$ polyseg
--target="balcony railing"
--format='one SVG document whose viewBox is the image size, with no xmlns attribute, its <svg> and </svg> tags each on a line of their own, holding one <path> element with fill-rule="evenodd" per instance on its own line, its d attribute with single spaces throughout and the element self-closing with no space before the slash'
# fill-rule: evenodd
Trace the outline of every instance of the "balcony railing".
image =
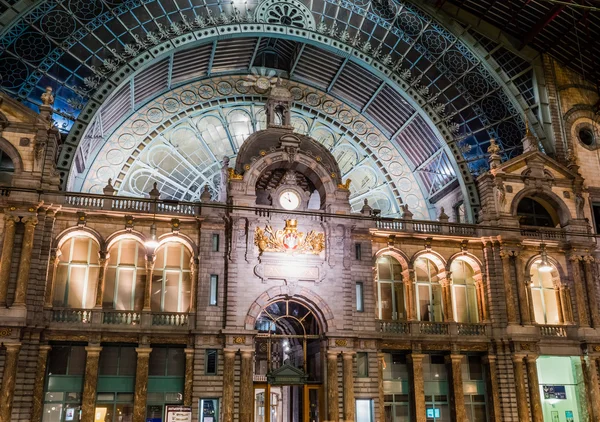
<svg viewBox="0 0 600 422">
<path fill-rule="evenodd" d="M 521 226 L 521 236 L 528 238 L 537 239 L 542 240 L 542 236 L 544 240 L 554 240 L 558 241 L 566 239 L 566 235 L 564 230 L 557 228 L 543 228 L 532 226 Z"/>
<path fill-rule="evenodd" d="M 395 335 L 421 335 L 444 336 L 460 336 L 483 337 L 488 336 L 488 324 L 482 323 L 467 323 L 445 322 L 402 321 L 391 321 L 379 320 L 379 331 L 383 333 Z"/>
<path fill-rule="evenodd" d="M 478 235 L 477 226 L 468 224 L 452 223 L 433 221 L 427 221 L 407 219 L 408 220 L 379 218 L 375 220 L 375 225 L 377 229 L 387 231 L 410 232 L 429 234 L 445 234 L 454 236 L 469 237 L 475 237 Z"/>
<path fill-rule="evenodd" d="M 137 312 L 129 311 L 103 311 L 103 316 L 102 320 L 104 324 L 117 325 L 140 325 L 141 321 L 141 313 Z"/>
<path fill-rule="evenodd" d="M 52 311 L 51 320 L 52 322 L 67 323 L 78 323 L 87 324 L 91 323 L 92 319 L 92 311 L 88 309 L 61 308 L 54 308 Z"/>
<path fill-rule="evenodd" d="M 544 337 L 555 337 L 564 338 L 568 337 L 567 329 L 565 326 L 557 325 L 540 325 L 540 334 Z"/>
<path fill-rule="evenodd" d="M 194 319 L 187 313 L 151 312 L 112 310 L 56 308 L 47 311 L 46 315 L 47 321 L 53 324 L 89 324 L 93 326 L 99 326 L 104 325 L 128 327 L 166 327 L 179 330 L 186 329 L 193 324 Z"/>
<path fill-rule="evenodd" d="M 159 314 L 152 314 L 152 325 L 159 326 L 188 326 L 188 314 L 184 313 L 161 313 Z"/>
</svg>

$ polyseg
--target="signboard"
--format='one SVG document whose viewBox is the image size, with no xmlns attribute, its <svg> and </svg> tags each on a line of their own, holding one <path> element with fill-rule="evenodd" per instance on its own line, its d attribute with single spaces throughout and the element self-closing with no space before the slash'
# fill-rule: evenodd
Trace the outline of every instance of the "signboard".
<svg viewBox="0 0 600 422">
<path fill-rule="evenodd" d="M 544 395 L 544 399 L 566 400 L 566 390 L 564 385 L 544 385 L 543 388 Z"/>
<path fill-rule="evenodd" d="M 65 421 L 72 421 L 74 420 L 75 412 L 75 408 L 67 408 L 66 410 Z"/>
<path fill-rule="evenodd" d="M 438 408 L 428 408 L 426 409 L 427 413 L 427 418 L 440 418 L 440 409 Z"/>
<path fill-rule="evenodd" d="M 574 418 L 573 411 L 567 410 L 569 411 L 565 411 L 566 421 L 567 422 L 574 422 Z"/>
<path fill-rule="evenodd" d="M 172 405 L 165 405 L 165 422 L 192 422 L 192 409 L 190 406 Z"/>
</svg>

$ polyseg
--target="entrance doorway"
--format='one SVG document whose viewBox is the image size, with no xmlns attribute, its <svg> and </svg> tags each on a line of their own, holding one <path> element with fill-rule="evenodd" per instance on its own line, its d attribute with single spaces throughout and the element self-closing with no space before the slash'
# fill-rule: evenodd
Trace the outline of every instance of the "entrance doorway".
<svg viewBox="0 0 600 422">
<path fill-rule="evenodd" d="M 254 422 L 320 422 L 324 417 L 322 390 L 322 350 L 324 346 L 318 319 L 311 310 L 296 300 L 286 299 L 273 302 L 265 306 L 257 319 L 255 328 L 258 332 L 255 342 L 254 399 Z"/>
</svg>

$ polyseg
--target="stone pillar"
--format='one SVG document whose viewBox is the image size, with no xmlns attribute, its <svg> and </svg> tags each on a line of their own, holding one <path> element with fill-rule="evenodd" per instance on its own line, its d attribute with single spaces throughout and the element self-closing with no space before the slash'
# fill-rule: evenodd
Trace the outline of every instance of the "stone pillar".
<svg viewBox="0 0 600 422">
<path fill-rule="evenodd" d="M 466 409 L 465 406 L 461 364 L 464 357 L 464 355 L 456 354 L 452 354 L 446 357 L 446 362 L 449 367 L 451 376 L 450 389 L 450 407 L 452 419 L 456 421 L 467 421 Z"/>
<path fill-rule="evenodd" d="M 104 250 L 99 253 L 99 268 L 97 280 L 95 308 L 98 309 L 102 309 L 106 272 L 109 256 Z"/>
<path fill-rule="evenodd" d="M 517 292 L 519 303 L 519 310 L 521 325 L 531 325 L 531 316 L 529 307 L 528 290 L 528 286 L 524 283 L 526 283 L 523 272 L 524 266 L 521 258 L 516 254 L 514 260 L 516 278 L 517 286 Z"/>
<path fill-rule="evenodd" d="M 409 368 L 409 380 L 412 385 L 410 392 L 410 400 L 411 420 L 415 422 L 426 422 L 426 410 L 424 388 L 424 383 L 422 361 L 425 356 L 424 354 L 412 353 L 407 356 Z"/>
<path fill-rule="evenodd" d="M 38 222 L 37 218 L 32 216 L 24 219 L 25 227 L 21 251 L 21 255 L 20 259 L 16 285 L 15 296 L 13 304 L 14 307 L 26 307 L 26 299 L 29 280 L 30 269 L 34 236 L 35 228 Z"/>
<path fill-rule="evenodd" d="M 409 268 L 407 280 L 405 280 L 405 287 L 407 298 L 406 302 L 407 304 L 407 321 L 417 321 L 416 310 L 416 306 L 415 281 L 415 271 Z"/>
<path fill-rule="evenodd" d="M 0 259 L 0 307 L 6 306 L 8 287 L 14 242 L 16 223 L 19 218 L 5 213 L 4 218 L 5 219 L 2 253 Z"/>
<path fill-rule="evenodd" d="M 452 302 L 452 282 L 451 273 L 447 271 L 446 280 L 440 280 L 441 289 L 442 289 L 443 308 L 444 322 L 454 322 L 454 316 Z"/>
<path fill-rule="evenodd" d="M 481 278 L 475 282 L 476 289 L 477 293 L 478 305 L 478 311 L 479 317 L 481 322 L 489 322 L 489 311 L 487 305 L 486 297 L 485 292 L 485 286 L 482 275 Z"/>
<path fill-rule="evenodd" d="M 533 303 L 533 297 L 531 287 L 531 277 L 525 277 L 524 282 L 524 288 L 526 289 L 527 297 L 528 311 L 530 316 L 530 320 L 532 323 L 536 322 L 535 317 L 535 311 Z"/>
<path fill-rule="evenodd" d="M 587 295 L 589 303 L 590 314 L 591 324 L 594 328 L 600 328 L 600 305 L 598 304 L 596 287 L 595 282 L 593 269 L 594 257 L 592 256 L 584 256 L 583 259 L 584 263 Z"/>
<path fill-rule="evenodd" d="M 378 393 L 379 407 L 379 419 L 381 422 L 385 421 L 385 410 L 384 399 L 385 401 L 384 392 L 384 384 L 383 380 L 384 376 L 383 374 L 384 360 L 384 353 L 378 352 L 377 355 L 378 380 L 378 387 L 379 395 Z"/>
<path fill-rule="evenodd" d="M 342 356 L 343 358 L 343 393 L 344 401 L 343 405 L 344 413 L 344 420 L 349 421 L 355 421 L 355 405 L 354 382 L 355 382 L 354 375 L 354 368 L 353 364 L 354 352 L 344 352 Z"/>
<path fill-rule="evenodd" d="M 185 367 L 184 392 L 183 404 L 186 406 L 191 406 L 192 404 L 193 383 L 194 363 L 194 356 L 195 350 L 192 348 L 186 348 L 184 350 L 186 358 Z"/>
<path fill-rule="evenodd" d="M 233 422 L 234 396 L 234 377 L 235 351 L 226 349 L 224 351 L 224 362 L 223 385 L 223 403 L 222 408 L 223 422 Z"/>
<path fill-rule="evenodd" d="M 543 415 L 541 405 L 541 400 L 539 390 L 539 385 L 536 362 L 537 360 L 537 356 L 529 355 L 525 358 L 526 363 L 528 378 L 529 394 L 531 410 L 532 420 L 534 422 L 543 422 Z"/>
<path fill-rule="evenodd" d="M 571 264 L 573 283 L 575 290 L 575 298 L 579 322 L 579 327 L 590 327 L 588 316 L 586 302 L 586 295 L 583 282 L 581 275 L 581 256 L 572 253 L 569 257 Z"/>
<path fill-rule="evenodd" d="M 143 311 L 151 312 L 151 305 L 152 283 L 153 271 L 155 263 L 155 255 L 146 255 L 146 280 L 144 294 L 144 298 Z"/>
<path fill-rule="evenodd" d="M 598 378 L 598 368 L 595 356 L 582 356 L 581 358 L 584 376 L 586 390 L 587 400 L 589 403 L 591 421 L 600 421 L 600 381 Z"/>
<path fill-rule="evenodd" d="M 560 304 L 563 315 L 565 325 L 566 324 L 573 324 L 574 322 L 572 311 L 572 307 L 570 293 L 568 287 L 562 286 L 559 289 L 560 300 Z"/>
<path fill-rule="evenodd" d="M 82 421 L 93 421 L 95 418 L 95 413 L 96 393 L 98 377 L 98 368 L 100 353 L 103 347 L 97 346 L 86 346 L 86 361 L 83 392 L 82 397 Z"/>
<path fill-rule="evenodd" d="M 517 404 L 518 416 L 519 421 L 530 421 L 527 397 L 527 392 L 525 387 L 524 370 L 524 355 L 512 355 L 513 363 L 515 382 L 515 387 Z"/>
<path fill-rule="evenodd" d="M 149 359 L 152 349 L 148 347 L 139 347 L 135 349 L 137 354 L 135 387 L 134 399 L 133 416 L 133 422 L 145 422 L 146 418 L 147 389 L 148 383 L 149 363 Z"/>
<path fill-rule="evenodd" d="M 51 308 L 52 306 L 54 291 L 54 284 L 56 276 L 58 265 L 60 261 L 60 251 L 54 250 L 54 251 L 50 259 L 48 273 L 48 280 L 46 284 L 45 294 L 44 299 L 44 308 Z"/>
<path fill-rule="evenodd" d="M 36 373 L 34 387 L 32 396 L 33 400 L 31 422 L 40 422 L 42 419 L 44 392 L 44 387 L 48 356 L 51 346 L 47 345 L 40 345 L 39 348 Z"/>
<path fill-rule="evenodd" d="M 501 249 L 500 254 L 502 261 L 503 274 L 504 286 L 506 297 L 506 304 L 507 320 L 509 325 L 518 323 L 517 322 L 515 306 L 515 299 L 513 289 L 511 270 L 511 253 Z"/>
<path fill-rule="evenodd" d="M 338 362 L 338 352 L 329 350 L 327 352 L 327 419 L 330 421 L 339 421 L 339 408 L 338 385 L 338 370 L 337 366 Z"/>
<path fill-rule="evenodd" d="M 198 273 L 197 268 L 197 264 L 192 257 L 190 268 L 191 285 L 190 292 L 189 313 L 196 313 L 196 287 L 198 283 L 197 277 Z"/>
<path fill-rule="evenodd" d="M 497 369 L 497 361 L 495 355 L 489 354 L 483 358 L 483 362 L 486 366 L 487 371 L 486 384 L 487 397 L 490 404 L 489 414 L 490 416 L 490 422 L 501 422 L 501 413 L 499 389 Z"/>
<path fill-rule="evenodd" d="M 0 389 L 0 421 L 11 421 L 12 407 L 15 383 L 17 371 L 19 351 L 21 347 L 21 343 L 5 343 L 6 351 L 2 383 Z"/>
<path fill-rule="evenodd" d="M 253 395 L 254 391 L 253 386 L 253 358 L 254 352 L 251 350 L 243 350 L 241 353 L 241 366 L 240 389 L 240 398 L 239 405 L 240 413 L 239 418 L 240 422 L 253 422 L 254 410 Z"/>
</svg>

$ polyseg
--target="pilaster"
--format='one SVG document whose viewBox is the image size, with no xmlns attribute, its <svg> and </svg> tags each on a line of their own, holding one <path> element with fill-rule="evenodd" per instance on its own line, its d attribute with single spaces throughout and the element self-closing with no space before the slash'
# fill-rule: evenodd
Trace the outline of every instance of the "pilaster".
<svg viewBox="0 0 600 422">
<path fill-rule="evenodd" d="M 96 393 L 98 377 L 98 368 L 100 353 L 103 347 L 97 346 L 88 346 L 85 348 L 86 352 L 86 359 L 84 383 L 82 398 L 82 421 L 93 421 L 95 417 L 95 411 Z"/>
<path fill-rule="evenodd" d="M 184 391 L 184 397 L 183 401 L 185 406 L 191 406 L 192 404 L 193 383 L 194 367 L 194 359 L 195 349 L 191 348 L 184 349 L 185 355 L 185 368 Z"/>
<path fill-rule="evenodd" d="M 483 362 L 486 366 L 486 388 L 488 400 L 490 407 L 490 422 L 501 422 L 501 417 L 500 394 L 498 379 L 497 356 L 489 354 L 483 358 Z"/>
<path fill-rule="evenodd" d="M 9 214 L 5 214 L 4 217 L 5 222 L 4 227 L 4 235 L 2 251 L 0 259 L 0 306 L 6 306 L 7 302 L 8 285 L 10 273 L 10 269 L 12 258 L 16 225 L 19 218 Z"/>
<path fill-rule="evenodd" d="M 33 389 L 33 399 L 32 414 L 31 418 L 32 422 L 39 422 L 42 420 L 44 387 L 48 356 L 51 346 L 47 345 L 40 345 L 39 347 L 37 364 L 34 388 Z"/>
<path fill-rule="evenodd" d="M 410 398 L 411 420 L 417 422 L 426 422 L 426 411 L 422 362 L 425 356 L 424 354 L 412 353 L 407 356 L 409 367 L 409 376 L 412 386 L 410 393 Z"/>
<path fill-rule="evenodd" d="M 254 409 L 253 400 L 253 369 L 252 367 L 254 352 L 250 350 L 241 350 L 241 366 L 240 389 L 240 400 L 239 404 L 240 414 L 239 422 L 252 422 Z"/>
<path fill-rule="evenodd" d="M 13 399 L 18 362 L 19 353 L 21 348 L 21 343 L 5 343 L 6 351 L 2 383 L 0 389 L 0 422 L 11 421 Z"/>
<path fill-rule="evenodd" d="M 585 287 L 581 275 L 581 265 L 582 257 L 576 254 L 571 254 L 568 259 L 571 263 L 571 267 L 575 292 L 575 300 L 577 308 L 579 327 L 582 328 L 590 326 L 587 309 Z"/>
<path fill-rule="evenodd" d="M 109 256 L 104 250 L 99 253 L 99 258 L 98 262 L 99 266 L 96 289 L 96 296 L 95 309 L 102 309 L 106 272 Z"/>
<path fill-rule="evenodd" d="M 149 370 L 149 359 L 152 349 L 148 347 L 139 347 L 135 349 L 137 354 L 135 387 L 133 414 L 133 422 L 145 422 L 147 397 L 148 374 Z"/>
<path fill-rule="evenodd" d="M 517 324 L 517 319 L 515 305 L 515 297 L 513 289 L 512 279 L 511 272 L 511 261 L 512 251 L 502 249 L 500 252 L 500 256 L 502 260 L 503 277 L 504 281 L 504 286 L 506 297 L 506 306 L 507 320 L 509 325 Z"/>
<path fill-rule="evenodd" d="M 597 293 L 597 289 L 594 277 L 593 267 L 595 260 L 593 256 L 588 255 L 583 257 L 585 273 L 587 295 L 589 303 L 590 314 L 591 324 L 596 329 L 600 328 L 600 305 L 598 304 Z"/>
<path fill-rule="evenodd" d="M 516 397 L 517 401 L 517 406 L 519 421 L 522 422 L 530 421 L 529 411 L 527 399 L 527 393 L 525 385 L 524 360 L 525 356 L 520 354 L 512 356 L 514 372 Z"/>
<path fill-rule="evenodd" d="M 338 353 L 340 352 L 328 350 L 327 353 L 327 417 L 329 421 L 339 421 L 339 408 L 338 385 Z"/>
<path fill-rule="evenodd" d="M 19 266 L 19 271 L 17 277 L 15 297 L 12 307 L 26 307 L 26 299 L 29 280 L 34 235 L 36 226 L 38 222 L 36 217 L 31 216 L 24 219 L 25 229 L 22 245 Z"/>
<path fill-rule="evenodd" d="M 538 378 L 536 360 L 537 362 L 537 356 L 532 355 L 528 355 L 525 359 L 527 370 L 530 403 L 532 418 L 532 422 L 543 422 L 543 415 L 541 406 L 541 402 L 539 390 L 539 382 Z"/>
<path fill-rule="evenodd" d="M 462 361 L 465 355 L 455 354 L 446 356 L 446 362 L 450 367 L 451 382 L 450 385 L 451 398 L 450 407 L 453 420 L 460 421 L 466 421 L 467 419 L 464 397 L 462 374 Z"/>
<path fill-rule="evenodd" d="M 234 404 L 234 374 L 235 356 L 236 352 L 233 350 L 225 349 L 224 352 L 223 386 L 223 399 L 222 412 L 223 422 L 233 422 Z"/>
<path fill-rule="evenodd" d="M 355 400 L 354 385 L 355 381 L 354 376 L 354 352 L 343 352 L 342 356 L 343 360 L 343 393 L 344 401 L 343 405 L 344 413 L 344 420 L 349 421 L 355 421 Z"/>
</svg>

